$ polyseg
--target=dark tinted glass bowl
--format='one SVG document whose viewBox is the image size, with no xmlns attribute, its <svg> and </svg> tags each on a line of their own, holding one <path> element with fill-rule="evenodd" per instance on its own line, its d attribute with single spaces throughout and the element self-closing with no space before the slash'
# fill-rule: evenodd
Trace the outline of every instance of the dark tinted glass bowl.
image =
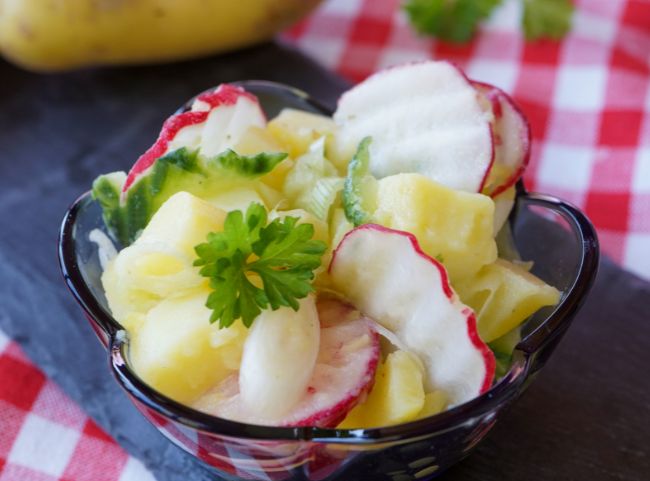
<svg viewBox="0 0 650 481">
<path fill-rule="evenodd" d="M 599 252 L 595 231 L 586 217 L 574 207 L 550 196 L 527 193 L 519 183 L 516 206 L 509 219 L 516 245 L 524 259 L 534 261 L 533 272 L 563 292 L 561 301 L 555 308 L 542 310 L 528 320 L 523 330 L 523 339 L 516 347 L 512 366 L 507 374 L 486 393 L 471 401 L 435 416 L 404 424 L 382 428 L 345 430 L 339 429 L 266 427 L 239 423 L 211 416 L 180 404 L 149 387 L 130 368 L 128 356 L 128 340 L 119 324 L 110 314 L 100 280 L 101 271 L 95 245 L 87 238 L 92 229 L 105 230 L 98 205 L 86 192 L 71 206 L 63 221 L 59 243 L 60 264 L 67 284 L 109 354 L 113 374 L 137 408 L 170 440 L 198 458 L 226 479 L 306 480 L 347 479 L 425 479 L 434 477 L 467 455 L 488 432 L 508 406 L 517 399 L 549 357 L 583 302 L 596 274 Z M 245 87 L 257 95 L 270 118 L 284 107 L 330 113 L 304 93 L 288 87 L 266 82 L 244 82 Z"/>
</svg>

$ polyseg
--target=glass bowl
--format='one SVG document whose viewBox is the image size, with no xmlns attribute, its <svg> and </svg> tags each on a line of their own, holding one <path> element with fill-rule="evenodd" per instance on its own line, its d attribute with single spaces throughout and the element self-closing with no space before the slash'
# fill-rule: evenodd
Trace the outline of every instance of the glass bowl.
<svg viewBox="0 0 650 481">
<path fill-rule="evenodd" d="M 86 193 L 76 200 L 64 217 L 59 238 L 59 259 L 65 281 L 107 351 L 114 376 L 136 407 L 171 441 L 196 457 L 224 479 L 304 480 L 355 479 L 398 480 L 433 478 L 469 454 L 491 429 L 503 413 L 522 393 L 550 356 L 585 299 L 597 272 L 599 252 L 596 234 L 589 220 L 576 207 L 550 196 L 528 193 L 520 182 L 517 186 L 516 204 L 509 219 L 514 241 L 523 258 L 534 262 L 533 272 L 562 291 L 562 299 L 556 307 L 543 309 L 529 319 L 522 330 L 522 339 L 516 347 L 511 368 L 488 392 L 466 403 L 434 416 L 403 424 L 373 429 L 327 429 L 312 427 L 288 428 L 250 425 L 211 416 L 174 401 L 150 387 L 138 377 L 129 364 L 128 339 L 122 327 L 111 315 L 101 285 L 101 269 L 95 244 L 88 239 L 92 229 L 105 230 L 99 205 Z M 329 114 L 329 110 L 303 92 L 280 84 L 250 80 L 240 84 L 258 96 L 269 118 L 288 107 Z M 189 101 L 181 110 L 188 109 Z"/>
</svg>

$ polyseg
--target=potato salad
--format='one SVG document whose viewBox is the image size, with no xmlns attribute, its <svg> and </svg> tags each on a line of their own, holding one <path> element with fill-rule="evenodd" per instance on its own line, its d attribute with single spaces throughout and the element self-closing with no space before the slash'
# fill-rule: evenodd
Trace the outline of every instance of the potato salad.
<svg viewBox="0 0 650 481">
<path fill-rule="evenodd" d="M 542 307 L 556 305 L 562 293 L 530 273 L 531 264 L 520 259 L 512 243 L 507 219 L 515 203 L 515 186 L 527 165 L 531 137 L 526 119 L 510 97 L 496 87 L 468 79 L 456 66 L 440 60 L 398 66 L 376 73 L 342 95 L 332 117 L 288 108 L 269 120 L 255 95 L 236 85 L 223 84 L 198 96 L 188 110 L 166 119 L 156 143 L 137 159 L 130 171 L 104 174 L 93 183 L 93 198 L 102 206 L 104 222 L 117 251 L 106 263 L 101 279 L 112 314 L 128 335 L 130 365 L 145 382 L 169 398 L 211 415 L 256 425 L 370 428 L 414 421 L 460 405 L 486 392 L 509 368 L 522 323 Z"/>
</svg>

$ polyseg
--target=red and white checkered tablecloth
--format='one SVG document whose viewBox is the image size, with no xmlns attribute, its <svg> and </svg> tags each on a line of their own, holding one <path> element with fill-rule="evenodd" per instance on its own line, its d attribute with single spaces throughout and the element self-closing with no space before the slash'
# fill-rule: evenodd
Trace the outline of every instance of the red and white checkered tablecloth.
<svg viewBox="0 0 650 481">
<path fill-rule="evenodd" d="M 130 456 L 93 422 L 90 418 L 35 366 L 24 355 L 18 345 L 0 331 L 0 481 L 155 481 L 153 477 L 138 460 Z"/>
<path fill-rule="evenodd" d="M 325 65 L 354 81 L 360 81 L 374 71 L 391 65 L 428 58 L 453 60 L 473 78 L 495 84 L 513 95 L 531 122 L 534 142 L 531 162 L 524 178 L 529 189 L 553 194 L 575 203 L 585 211 L 597 227 L 604 252 L 627 268 L 650 280 L 650 0 L 575 0 L 576 10 L 570 35 L 562 42 L 523 42 L 519 27 L 521 1 L 510 0 L 497 12 L 472 43 L 458 46 L 419 37 L 413 33 L 405 17 L 399 10 L 399 0 L 332 0 L 324 4 L 316 14 L 290 31 L 287 35 L 305 51 Z"/>
<path fill-rule="evenodd" d="M 452 59 L 474 78 L 492 83 L 513 94 L 531 121 L 534 143 L 531 163 L 524 179 L 532 190 L 555 194 L 582 207 L 597 226 L 604 252 L 635 273 L 650 279 L 650 0 L 578 0 L 572 33 L 562 42 L 523 42 L 518 24 L 520 1 L 507 0 L 471 44 L 457 46 L 415 36 L 399 9 L 399 0 L 329 0 L 313 15 L 283 36 L 329 68 L 356 82 L 382 67 L 423 58 Z M 130 457 L 51 382 L 25 358 L 17 345 L 0 332 L 0 481 L 146 481 L 153 478 L 138 461 Z"/>
</svg>

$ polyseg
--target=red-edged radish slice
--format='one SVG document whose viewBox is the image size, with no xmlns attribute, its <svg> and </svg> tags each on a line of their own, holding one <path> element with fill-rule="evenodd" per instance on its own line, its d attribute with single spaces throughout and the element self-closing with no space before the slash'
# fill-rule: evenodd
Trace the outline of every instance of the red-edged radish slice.
<svg viewBox="0 0 650 481">
<path fill-rule="evenodd" d="M 166 120 L 157 140 L 135 163 L 131 169 L 123 186 L 123 192 L 127 191 L 135 181 L 147 172 L 158 158 L 180 147 L 201 148 L 202 153 L 207 156 L 215 155 L 237 144 L 244 132 L 251 126 L 265 127 L 266 119 L 256 97 L 242 88 L 228 84 L 222 84 L 213 91 L 202 94 L 195 101 L 190 111 L 174 115 Z"/>
<path fill-rule="evenodd" d="M 240 398 L 245 407 L 263 417 L 280 417 L 288 414 L 303 396 L 309 384 L 319 351 L 320 333 L 319 317 L 314 295 L 300 300 L 300 307 L 298 311 L 285 307 L 275 310 L 265 310 L 256 319 L 244 344 L 239 374 L 239 382 Z"/>
<path fill-rule="evenodd" d="M 450 286 L 444 266 L 423 252 L 412 234 L 367 223 L 349 232 L 335 250 L 330 266 L 330 272 L 334 286 L 365 314 L 395 333 L 411 352 L 419 356 L 425 367 L 425 389 L 429 392 L 439 389 L 447 393 L 451 405 L 461 404 L 488 390 L 494 377 L 495 360 L 491 351 L 478 335 L 475 316 L 472 310 L 460 302 Z"/>
<path fill-rule="evenodd" d="M 339 306 L 330 305 L 324 309 L 319 307 L 320 323 L 320 347 L 312 375 L 302 397 L 292 408 L 290 412 L 281 416 L 262 416 L 260 409 L 248 407 L 241 399 L 240 388 L 237 375 L 231 376 L 199 399 L 193 406 L 198 409 L 220 417 L 253 424 L 285 426 L 308 426 L 333 427 L 339 424 L 353 407 L 363 400 L 372 387 L 380 355 L 379 337 L 371 325 L 371 321 L 338 300 L 329 302 L 339 302 Z M 278 352 L 283 349 L 283 344 L 277 344 Z M 258 399 L 258 407 L 266 401 Z"/>
<path fill-rule="evenodd" d="M 484 192 L 493 197 L 497 196 L 515 184 L 522 175 L 528 163 L 530 157 L 531 137 L 530 127 L 526 118 L 512 98 L 500 89 L 488 84 L 477 82 L 472 82 L 476 89 L 486 100 L 485 104 L 490 105 L 494 118 L 495 158 L 493 167 L 484 187 Z"/>
<path fill-rule="evenodd" d="M 494 151 L 491 127 L 492 114 L 482 109 L 475 89 L 461 71 L 452 64 L 442 61 L 429 61 L 390 68 L 376 73 L 347 92 L 340 98 L 334 119 L 340 128 L 338 138 L 339 150 L 352 154 L 364 136 L 372 137 L 370 148 L 370 168 L 372 173 L 379 178 L 400 173 L 420 173 L 449 187 L 472 192 L 480 192 L 493 162 Z"/>
</svg>

